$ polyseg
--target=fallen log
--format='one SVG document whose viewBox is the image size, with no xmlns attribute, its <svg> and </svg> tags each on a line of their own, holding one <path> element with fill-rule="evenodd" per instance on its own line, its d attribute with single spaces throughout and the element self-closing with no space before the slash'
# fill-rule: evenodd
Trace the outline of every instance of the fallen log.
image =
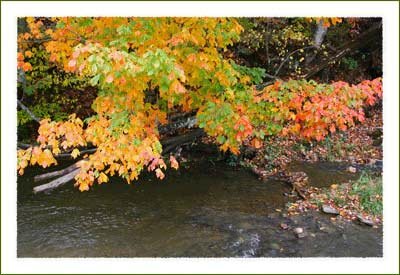
<svg viewBox="0 0 400 275">
<path fill-rule="evenodd" d="M 33 193 L 36 193 L 52 190 L 65 184 L 73 179 L 79 172 L 79 167 L 71 172 L 52 181 L 46 184 L 40 185 L 33 188 Z"/>
<path fill-rule="evenodd" d="M 202 136 L 206 133 L 201 129 L 197 129 L 195 130 L 190 132 L 184 135 L 179 136 L 170 138 L 165 140 L 161 142 L 164 148 L 163 149 L 163 155 L 165 155 L 169 153 L 175 148 L 183 144 L 193 141 L 197 138 Z"/>
<path fill-rule="evenodd" d="M 67 174 L 79 168 L 80 163 L 81 163 L 85 160 L 81 160 L 71 165 L 64 169 L 52 172 L 46 173 L 47 174 L 38 175 L 34 177 L 34 182 L 37 182 L 49 179 Z"/>
</svg>

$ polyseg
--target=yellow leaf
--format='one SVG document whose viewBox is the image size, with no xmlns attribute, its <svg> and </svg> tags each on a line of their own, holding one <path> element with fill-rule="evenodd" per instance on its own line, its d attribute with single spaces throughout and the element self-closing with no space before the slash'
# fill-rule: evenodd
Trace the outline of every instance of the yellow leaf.
<svg viewBox="0 0 400 275">
<path fill-rule="evenodd" d="M 75 148 L 72 152 L 71 155 L 74 159 L 78 156 L 80 155 L 80 151 L 79 150 Z"/>
<path fill-rule="evenodd" d="M 101 183 L 108 182 L 108 178 L 103 172 L 101 173 L 100 174 L 98 178 L 98 183 L 101 184 Z"/>
<path fill-rule="evenodd" d="M 25 56 L 30 58 L 31 57 L 33 56 L 32 52 L 30 51 L 25 51 Z"/>
<path fill-rule="evenodd" d="M 82 183 L 79 185 L 79 189 L 82 193 L 84 191 L 88 191 L 89 189 L 89 187 L 87 183 Z"/>
<path fill-rule="evenodd" d="M 172 92 L 179 93 L 177 94 L 181 93 L 181 94 L 186 92 L 186 90 L 184 86 L 177 80 L 174 80 L 171 85 L 170 87 L 170 91 Z"/>
</svg>

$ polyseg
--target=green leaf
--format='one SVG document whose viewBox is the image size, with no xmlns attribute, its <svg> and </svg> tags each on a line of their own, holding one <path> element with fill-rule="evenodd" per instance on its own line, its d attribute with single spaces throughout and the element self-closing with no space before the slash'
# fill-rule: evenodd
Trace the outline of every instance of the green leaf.
<svg viewBox="0 0 400 275">
<path fill-rule="evenodd" d="M 100 78 L 100 74 L 97 74 L 97 75 L 93 77 L 90 81 L 90 83 L 92 86 L 96 86 L 98 83 Z"/>
<path fill-rule="evenodd" d="M 218 143 L 222 144 L 225 143 L 226 139 L 225 136 L 218 136 L 216 139 Z"/>
</svg>

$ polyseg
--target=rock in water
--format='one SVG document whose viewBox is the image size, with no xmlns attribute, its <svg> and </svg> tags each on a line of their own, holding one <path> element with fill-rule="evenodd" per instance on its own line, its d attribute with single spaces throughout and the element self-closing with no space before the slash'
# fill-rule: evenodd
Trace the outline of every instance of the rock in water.
<svg viewBox="0 0 400 275">
<path fill-rule="evenodd" d="M 372 226 L 374 225 L 374 222 L 371 220 L 367 218 L 365 218 L 361 215 L 357 215 L 357 217 L 359 220 L 361 222 L 367 225 Z"/>
<path fill-rule="evenodd" d="M 282 224 L 281 222 L 280 227 L 284 230 L 288 229 L 289 226 L 287 224 L 283 223 Z"/>
<path fill-rule="evenodd" d="M 352 173 L 356 173 L 357 171 L 358 170 L 354 167 L 350 166 L 348 167 L 348 171 Z"/>
<path fill-rule="evenodd" d="M 303 238 L 307 236 L 307 235 L 304 231 L 303 233 L 297 234 L 298 239 L 299 238 Z"/>
<path fill-rule="evenodd" d="M 295 228 L 294 231 L 295 234 L 300 234 L 304 232 L 303 228 L 297 227 L 299 228 Z"/>
<path fill-rule="evenodd" d="M 307 236 L 307 234 L 305 233 L 303 228 L 297 227 L 299 228 L 296 228 L 293 230 L 296 235 L 297 238 L 303 238 Z"/>
<path fill-rule="evenodd" d="M 335 214 L 335 215 L 339 214 L 339 211 L 336 209 L 328 205 L 324 205 L 322 206 L 322 210 L 324 213 L 331 214 Z"/>
</svg>

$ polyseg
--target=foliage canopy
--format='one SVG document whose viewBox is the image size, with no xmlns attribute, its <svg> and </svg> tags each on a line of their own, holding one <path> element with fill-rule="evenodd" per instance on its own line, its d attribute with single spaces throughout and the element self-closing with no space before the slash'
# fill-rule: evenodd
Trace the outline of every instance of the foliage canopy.
<svg viewBox="0 0 400 275">
<path fill-rule="evenodd" d="M 80 171 L 76 178 L 76 183 L 81 191 L 86 190 L 96 181 L 100 183 L 108 182 L 108 176 L 118 174 L 129 182 L 136 179 L 144 168 L 154 172 L 159 179 L 165 178 L 163 171 L 167 166 L 163 158 L 158 127 L 167 123 L 168 114 L 175 110 L 196 112 L 198 126 L 215 139 L 222 150 L 238 154 L 243 142 L 259 148 L 265 136 L 280 134 L 295 134 L 307 139 L 321 139 L 331 132 L 342 130 L 364 120 L 363 105 L 373 105 L 382 94 L 381 78 L 352 85 L 345 83 L 319 84 L 312 81 L 300 81 L 276 82 L 260 91 L 254 86 L 262 81 L 264 70 L 259 68 L 250 68 L 238 65 L 232 59 L 223 57 L 227 48 L 238 40 L 243 28 L 235 18 L 130 18 L 114 17 L 78 18 L 27 19 L 29 32 L 19 34 L 18 69 L 27 73 L 33 69 L 29 62 L 32 55 L 30 48 L 35 40 L 42 40 L 51 61 L 68 73 L 74 73 L 81 79 L 89 79 L 90 84 L 98 88 L 98 95 L 92 106 L 96 114 L 83 121 L 73 113 L 66 121 L 41 120 L 37 146 L 18 151 L 18 168 L 21 175 L 27 166 L 37 164 L 45 167 L 58 163 L 54 157 L 64 150 L 69 150 L 74 158 L 80 155 L 79 147 L 84 147 L 90 144 L 97 147 L 96 153 L 83 157 L 88 161 L 82 162 Z M 177 169 L 179 164 L 171 155 L 169 161 L 171 167 Z"/>
</svg>

